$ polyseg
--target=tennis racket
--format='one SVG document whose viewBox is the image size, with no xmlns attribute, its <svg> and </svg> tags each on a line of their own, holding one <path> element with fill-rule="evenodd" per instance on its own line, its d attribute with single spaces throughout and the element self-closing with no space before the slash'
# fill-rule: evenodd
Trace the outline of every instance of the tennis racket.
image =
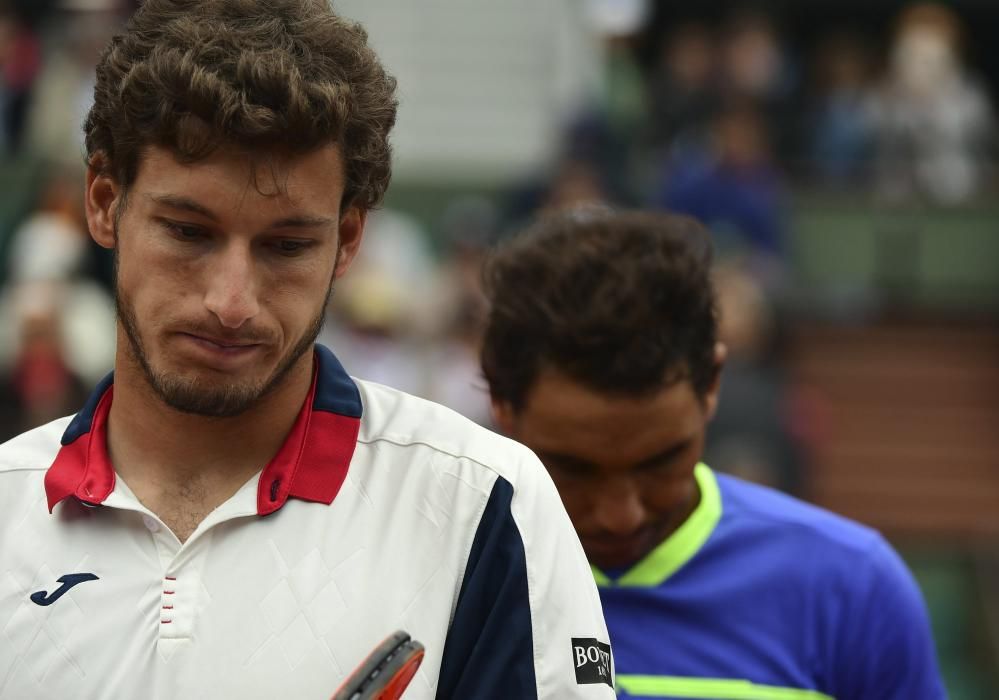
<svg viewBox="0 0 999 700">
<path fill-rule="evenodd" d="M 376 646 L 368 656 L 348 677 L 330 700 L 398 700 L 413 678 L 423 659 L 425 650 L 422 644 L 412 639 L 409 634 L 403 631 L 397 631 Z"/>
</svg>

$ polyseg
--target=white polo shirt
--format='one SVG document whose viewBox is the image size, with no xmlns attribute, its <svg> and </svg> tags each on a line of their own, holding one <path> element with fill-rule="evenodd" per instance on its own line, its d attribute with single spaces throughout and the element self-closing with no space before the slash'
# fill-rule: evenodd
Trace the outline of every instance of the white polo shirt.
<svg viewBox="0 0 999 700">
<path fill-rule="evenodd" d="M 447 409 L 388 388 L 350 379 L 330 351 L 317 345 L 315 381 L 293 429 L 275 459 L 209 516 L 184 544 L 115 476 L 106 451 L 106 420 L 113 396 L 112 378 L 105 379 L 76 418 L 56 421 L 0 445 L 0 699 L 91 698 L 284 698 L 326 700 L 375 644 L 398 628 L 425 644 L 427 655 L 405 698 L 612 698 L 610 658 L 605 654 L 607 635 L 590 569 L 551 481 L 528 449 L 480 428 Z"/>
</svg>

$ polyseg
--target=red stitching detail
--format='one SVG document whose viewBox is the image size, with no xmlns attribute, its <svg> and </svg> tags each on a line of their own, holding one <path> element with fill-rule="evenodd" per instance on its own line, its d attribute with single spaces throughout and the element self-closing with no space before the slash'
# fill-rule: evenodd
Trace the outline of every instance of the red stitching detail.
<svg viewBox="0 0 999 700">
<path fill-rule="evenodd" d="M 175 607 L 172 605 L 165 605 L 161 607 L 164 609 L 172 609 Z"/>
<path fill-rule="evenodd" d="M 164 594 L 173 594 L 176 592 L 172 590 L 170 591 L 163 591 Z"/>
<path fill-rule="evenodd" d="M 161 620 L 161 624 L 169 624 L 173 621 L 171 620 Z"/>
<path fill-rule="evenodd" d="M 169 576 L 165 577 L 165 580 L 171 581 L 175 581 L 176 579 L 176 577 L 172 577 Z"/>
</svg>

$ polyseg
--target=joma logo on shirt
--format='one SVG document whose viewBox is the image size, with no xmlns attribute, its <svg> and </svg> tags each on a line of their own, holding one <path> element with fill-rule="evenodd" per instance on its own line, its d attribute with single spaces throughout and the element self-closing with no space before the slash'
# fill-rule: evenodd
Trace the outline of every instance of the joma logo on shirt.
<svg viewBox="0 0 999 700">
<path fill-rule="evenodd" d="M 80 583 L 92 580 L 98 580 L 99 577 L 91 573 L 66 574 L 56 580 L 63 585 L 56 589 L 52 593 L 48 593 L 44 590 L 35 592 L 30 595 L 30 600 L 40 606 L 46 606 L 50 605 L 60 598 L 70 589 Z"/>
<path fill-rule="evenodd" d="M 604 683 L 613 688 L 613 682 L 611 668 L 611 648 L 609 644 L 603 643 L 593 638 L 572 638 L 572 647 L 577 684 L 597 684 Z"/>
</svg>

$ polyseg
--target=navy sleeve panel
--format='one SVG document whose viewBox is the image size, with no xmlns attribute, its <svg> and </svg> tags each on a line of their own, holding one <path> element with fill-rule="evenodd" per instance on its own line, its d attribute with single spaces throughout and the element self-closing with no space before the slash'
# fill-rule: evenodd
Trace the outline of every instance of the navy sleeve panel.
<svg viewBox="0 0 999 700">
<path fill-rule="evenodd" d="M 524 544 L 511 511 L 513 487 L 506 479 L 497 477 L 473 541 L 453 620 L 445 643 L 436 697 L 441 700 L 474 698 L 478 700 L 503 699 L 529 700 L 538 697 L 533 656 L 532 628 Z"/>
</svg>

